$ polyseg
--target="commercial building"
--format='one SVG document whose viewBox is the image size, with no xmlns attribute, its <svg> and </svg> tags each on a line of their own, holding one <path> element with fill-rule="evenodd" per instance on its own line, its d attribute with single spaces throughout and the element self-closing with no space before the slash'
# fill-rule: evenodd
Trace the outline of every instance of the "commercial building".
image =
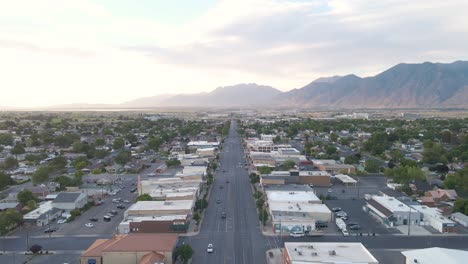
<svg viewBox="0 0 468 264">
<path fill-rule="evenodd" d="M 194 149 L 212 148 L 218 148 L 219 146 L 219 142 L 215 142 L 201 141 L 192 141 L 187 144 L 187 145 L 189 148 Z"/>
<path fill-rule="evenodd" d="M 55 208 L 63 210 L 70 211 L 74 209 L 79 209 L 84 207 L 87 202 L 87 198 L 85 193 L 79 192 L 63 192 L 58 194 L 56 198 L 52 201 L 52 206 Z"/>
<path fill-rule="evenodd" d="M 181 215 L 185 215 L 190 214 L 194 205 L 194 200 L 176 200 L 172 201 L 139 201 L 132 205 L 125 211 L 124 216 L 126 218 L 130 217 L 147 216 L 154 216 Z"/>
<path fill-rule="evenodd" d="M 334 176 L 334 178 L 338 180 L 343 183 L 343 184 L 347 186 L 352 185 L 354 185 L 354 187 L 357 183 L 357 181 L 351 177 L 347 175 L 343 174 L 339 174 Z"/>
<path fill-rule="evenodd" d="M 190 217 L 189 213 L 184 215 L 176 215 L 154 216 L 128 217 L 121 222 L 118 227 L 118 233 L 122 234 L 135 233 L 185 233 L 189 227 L 190 221 Z"/>
<path fill-rule="evenodd" d="M 170 264 L 174 263 L 174 254 L 178 241 L 178 235 L 172 234 L 130 234 L 126 235 L 117 235 L 109 239 L 98 239 L 86 250 L 80 255 L 80 264 Z"/>
<path fill-rule="evenodd" d="M 315 166 L 320 170 L 326 171 L 332 174 L 343 174 L 341 173 L 350 174 L 354 174 L 356 171 L 355 167 L 353 165 L 343 164 L 318 164 L 314 163 Z"/>
<path fill-rule="evenodd" d="M 261 175 L 260 183 L 265 185 L 272 184 L 306 184 L 314 186 L 330 186 L 331 184 L 330 180 L 331 176 L 328 172 L 322 171 L 273 171 L 272 173 L 265 175 Z"/>
<path fill-rule="evenodd" d="M 444 216 L 442 214 L 440 210 L 436 208 L 430 207 L 423 205 L 412 205 L 411 207 L 419 211 L 422 215 L 423 222 L 420 222 L 421 225 L 428 225 L 432 227 L 441 233 L 445 233 L 454 232 L 455 226 L 455 222 Z"/>
<path fill-rule="evenodd" d="M 413 250 L 403 251 L 402 252 L 406 259 L 405 263 L 408 264 L 418 263 L 425 264 L 466 264 L 468 257 L 468 251 L 451 249 L 445 248 L 435 247 L 430 248 L 420 249 Z"/>
<path fill-rule="evenodd" d="M 422 218 L 421 213 L 414 209 L 401 202 L 395 198 L 387 196 L 379 196 L 373 195 L 367 201 L 366 209 L 370 214 L 374 216 L 388 226 L 392 227 L 395 226 L 413 224 L 418 224 Z"/>
<path fill-rule="evenodd" d="M 351 264 L 355 263 L 364 264 L 377 264 L 379 263 L 371 253 L 360 243 L 338 243 L 332 242 L 328 243 L 302 242 L 286 242 L 284 251 L 283 252 L 283 264 L 315 264 L 324 263 L 331 264 L 346 263 Z"/>
<path fill-rule="evenodd" d="M 199 196 L 201 181 L 199 180 L 191 180 L 178 177 L 173 177 L 171 178 L 150 178 L 142 180 L 140 179 L 138 184 L 139 190 L 139 195 L 144 194 L 149 194 L 154 200 L 158 200 L 162 201 L 167 200 L 196 200 Z"/>
<path fill-rule="evenodd" d="M 42 203 L 34 210 L 28 213 L 23 216 L 23 219 L 26 224 L 41 226 L 43 226 L 47 225 L 52 222 L 56 219 L 60 217 L 62 213 L 62 210 L 53 207 L 52 205 L 52 201 L 49 201 Z"/>
</svg>

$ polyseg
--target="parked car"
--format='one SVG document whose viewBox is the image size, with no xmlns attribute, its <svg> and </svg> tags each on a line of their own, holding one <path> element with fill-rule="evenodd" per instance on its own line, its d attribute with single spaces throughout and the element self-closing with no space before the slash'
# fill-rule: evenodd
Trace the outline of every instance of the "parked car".
<svg viewBox="0 0 468 264">
<path fill-rule="evenodd" d="M 209 253 L 210 253 L 214 252 L 214 248 L 212 244 L 208 244 L 207 251 Z"/>
<path fill-rule="evenodd" d="M 339 207 L 333 207 L 332 210 L 332 212 L 336 213 L 337 212 L 341 211 L 343 210 Z"/>
<path fill-rule="evenodd" d="M 304 237 L 305 235 L 303 231 L 292 231 L 294 232 L 290 232 L 290 236 L 293 237 Z"/>
<path fill-rule="evenodd" d="M 361 229 L 361 228 L 359 224 L 356 224 L 348 226 L 349 229 L 352 230 L 357 230 Z"/>
<path fill-rule="evenodd" d="M 88 223 L 84 225 L 89 228 L 93 228 L 94 226 L 95 225 L 91 223 Z"/>
<path fill-rule="evenodd" d="M 104 202 L 105 201 L 101 200 L 97 202 L 96 201 L 95 205 L 98 206 L 102 205 Z"/>
<path fill-rule="evenodd" d="M 222 200 L 218 199 L 216 201 L 217 204 L 221 203 L 221 201 Z"/>
<path fill-rule="evenodd" d="M 57 224 L 62 224 L 66 223 L 66 219 L 59 219 L 57 222 Z"/>
<path fill-rule="evenodd" d="M 226 213 L 224 212 L 221 213 L 221 218 L 224 219 L 226 218 Z"/>
<path fill-rule="evenodd" d="M 127 204 L 131 202 L 128 200 L 124 200 L 121 202 L 126 203 L 127 203 Z"/>
<path fill-rule="evenodd" d="M 349 232 L 345 229 L 342 230 L 343 236 L 349 236 Z"/>
<path fill-rule="evenodd" d="M 322 221 L 316 221 L 315 224 L 317 228 L 323 228 L 328 227 L 328 222 Z"/>
<path fill-rule="evenodd" d="M 59 229 L 55 227 L 49 227 L 45 229 L 44 232 L 45 233 L 52 233 L 57 231 Z"/>
<path fill-rule="evenodd" d="M 98 220 L 98 218 L 96 217 L 91 217 L 93 218 L 88 219 L 93 222 L 97 222 Z"/>
<path fill-rule="evenodd" d="M 120 209 L 125 209 L 126 208 L 125 205 L 121 204 L 117 205 L 117 208 Z"/>
<path fill-rule="evenodd" d="M 109 215 L 110 215 L 114 216 L 118 214 L 119 213 L 115 210 L 111 210 L 109 213 Z"/>
</svg>

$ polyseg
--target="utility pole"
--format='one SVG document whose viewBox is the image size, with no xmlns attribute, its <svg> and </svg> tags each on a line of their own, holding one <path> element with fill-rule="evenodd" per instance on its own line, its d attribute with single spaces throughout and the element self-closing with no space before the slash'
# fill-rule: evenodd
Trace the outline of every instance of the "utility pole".
<svg viewBox="0 0 468 264">
<path fill-rule="evenodd" d="M 408 224 L 408 236 L 410 236 L 410 232 L 411 220 L 411 206 L 409 206 L 410 211 L 409 209 L 409 214 L 408 221 L 409 219 Z"/>
</svg>

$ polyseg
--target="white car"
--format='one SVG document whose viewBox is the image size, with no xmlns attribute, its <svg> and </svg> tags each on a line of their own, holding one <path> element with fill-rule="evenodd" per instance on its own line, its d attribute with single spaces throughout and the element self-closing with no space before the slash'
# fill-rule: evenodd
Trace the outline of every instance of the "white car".
<svg viewBox="0 0 468 264">
<path fill-rule="evenodd" d="M 57 222 L 57 224 L 62 224 L 66 223 L 66 219 L 59 219 Z"/>
<path fill-rule="evenodd" d="M 343 236 L 349 236 L 349 232 L 345 229 L 342 230 Z"/>
<path fill-rule="evenodd" d="M 214 249 L 212 244 L 208 244 L 207 251 L 209 253 L 215 252 L 214 251 Z"/>
<path fill-rule="evenodd" d="M 95 225 L 91 223 L 88 223 L 84 225 L 89 228 L 93 228 L 94 226 Z"/>
</svg>

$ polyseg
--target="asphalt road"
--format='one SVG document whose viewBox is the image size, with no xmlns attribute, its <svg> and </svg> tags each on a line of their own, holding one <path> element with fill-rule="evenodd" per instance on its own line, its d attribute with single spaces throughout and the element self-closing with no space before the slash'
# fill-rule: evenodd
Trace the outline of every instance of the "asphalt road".
<svg viewBox="0 0 468 264">
<path fill-rule="evenodd" d="M 208 206 L 202 223 L 200 234 L 194 237 L 187 237 L 186 240 L 194 249 L 193 263 L 265 263 L 266 240 L 261 234 L 255 205 L 251 190 L 248 174 L 243 165 L 245 161 L 243 157 L 243 152 L 241 140 L 237 133 L 237 124 L 232 121 L 229 135 L 225 141 L 224 147 L 221 154 L 219 171 L 215 176 L 215 181 L 209 199 Z M 214 247 L 214 253 L 207 253 L 207 244 L 212 243 Z M 226 212 L 226 219 L 221 218 L 221 212 Z M 216 199 L 222 200 L 218 205 Z M 229 183 L 225 182 L 229 179 Z"/>
</svg>

